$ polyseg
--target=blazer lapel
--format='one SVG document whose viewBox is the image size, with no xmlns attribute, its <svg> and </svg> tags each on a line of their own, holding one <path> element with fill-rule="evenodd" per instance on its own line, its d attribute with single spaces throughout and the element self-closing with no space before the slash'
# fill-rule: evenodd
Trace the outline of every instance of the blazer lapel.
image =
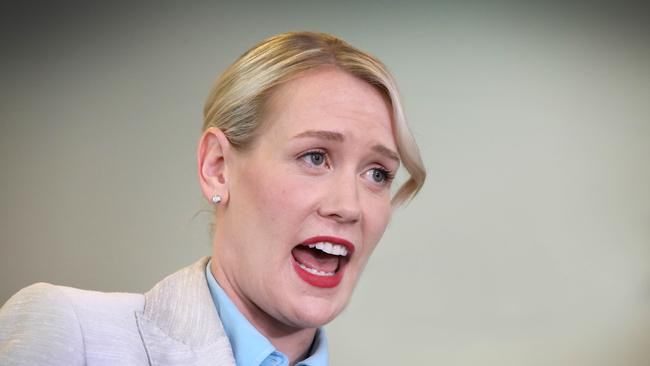
<svg viewBox="0 0 650 366">
<path fill-rule="evenodd" d="M 205 257 L 197 262 L 167 277 L 157 284 L 148 292 L 144 294 L 145 300 L 144 311 L 136 313 L 138 328 L 146 350 L 150 365 L 218 365 L 231 366 L 235 365 L 230 344 L 217 314 L 205 277 L 205 270 L 209 257 Z"/>
</svg>

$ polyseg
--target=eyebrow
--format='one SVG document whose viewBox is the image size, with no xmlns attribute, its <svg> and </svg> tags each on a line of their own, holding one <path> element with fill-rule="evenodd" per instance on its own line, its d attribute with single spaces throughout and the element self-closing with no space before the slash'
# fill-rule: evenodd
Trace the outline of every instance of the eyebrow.
<svg viewBox="0 0 650 366">
<path fill-rule="evenodd" d="M 392 150 L 388 148 L 383 145 L 377 144 L 372 147 L 372 150 L 387 157 L 388 158 L 397 162 L 398 164 L 400 161 L 399 156 Z"/>
<path fill-rule="evenodd" d="M 303 138 L 307 137 L 318 138 L 339 142 L 344 142 L 344 135 L 338 132 L 322 130 L 308 130 L 294 136 L 293 138 Z M 377 144 L 372 146 L 372 150 L 390 159 L 400 163 L 400 159 L 397 153 L 383 145 Z"/>
<path fill-rule="evenodd" d="M 311 137 L 320 138 L 328 140 L 331 140 L 339 142 L 343 142 L 344 138 L 343 134 L 337 132 L 321 130 L 307 130 L 293 137 L 296 138 Z"/>
</svg>

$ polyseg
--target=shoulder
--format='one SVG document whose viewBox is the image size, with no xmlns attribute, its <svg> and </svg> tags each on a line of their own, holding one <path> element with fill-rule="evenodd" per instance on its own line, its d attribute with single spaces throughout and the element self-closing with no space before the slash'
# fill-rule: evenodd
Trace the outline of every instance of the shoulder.
<svg viewBox="0 0 650 366">
<path fill-rule="evenodd" d="M 21 289 L 5 303 L 0 310 L 0 319 L 7 320 L 3 318 L 10 315 L 14 319 L 18 317 L 25 318 L 49 316 L 54 320 L 78 320 L 82 317 L 94 314 L 100 315 L 107 311 L 111 313 L 113 317 L 122 313 L 127 313 L 131 314 L 135 311 L 143 310 L 144 298 L 142 294 L 126 293 L 108 293 L 78 289 L 70 287 L 53 285 L 48 283 L 37 283 Z"/>
<path fill-rule="evenodd" d="M 88 344 L 110 339 L 131 338 L 133 332 L 137 333 L 133 312 L 142 310 L 144 300 L 142 294 L 108 293 L 89 291 L 43 283 L 37 283 L 21 290 L 8 300 L 0 309 L 0 365 L 55 364 L 68 364 L 72 365 L 84 363 Z"/>
<path fill-rule="evenodd" d="M 83 364 L 83 343 L 78 321 L 69 301 L 60 289 L 50 284 L 42 283 L 37 283 L 21 290 L 8 300 L 0 310 L 0 364 L 10 365 L 71 364 L 69 365 Z"/>
<path fill-rule="evenodd" d="M 42 324 L 53 325 L 61 323 L 68 323 L 76 318 L 69 299 L 59 287 L 46 283 L 36 283 L 21 290 L 11 297 L 0 309 L 0 335 L 2 330 L 6 329 L 8 325 L 30 321 L 34 319 L 42 320 Z"/>
<path fill-rule="evenodd" d="M 8 306 L 22 304 L 35 304 L 50 301 L 61 301 L 61 293 L 57 286 L 48 283 L 40 282 L 41 283 L 36 283 L 22 289 L 15 294 L 4 304 L 3 309 Z"/>
</svg>

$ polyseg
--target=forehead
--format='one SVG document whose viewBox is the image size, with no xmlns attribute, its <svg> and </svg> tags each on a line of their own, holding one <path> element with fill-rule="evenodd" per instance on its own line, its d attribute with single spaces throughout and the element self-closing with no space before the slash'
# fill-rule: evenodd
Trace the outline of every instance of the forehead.
<svg viewBox="0 0 650 366">
<path fill-rule="evenodd" d="M 345 135 L 354 134 L 362 131 L 370 137 L 383 140 L 381 142 L 390 146 L 394 146 L 391 111 L 390 105 L 385 96 L 370 84 L 348 73 L 333 67 L 324 67 L 303 73 L 298 77 L 283 84 L 273 91 L 269 99 L 264 117 L 266 128 L 280 134 L 289 134 L 307 130 L 324 130 L 340 132 Z"/>
</svg>

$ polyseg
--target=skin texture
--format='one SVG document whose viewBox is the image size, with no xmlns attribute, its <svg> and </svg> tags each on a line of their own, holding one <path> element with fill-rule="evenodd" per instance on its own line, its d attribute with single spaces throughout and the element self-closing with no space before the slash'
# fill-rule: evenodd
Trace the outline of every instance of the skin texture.
<svg viewBox="0 0 650 366">
<path fill-rule="evenodd" d="M 249 151 L 241 152 L 233 148 L 219 129 L 207 129 L 201 140 L 198 152 L 200 180 L 203 192 L 208 200 L 216 193 L 224 198 L 216 207 L 216 223 L 213 246 L 212 272 L 219 283 L 248 320 L 294 363 L 304 357 L 313 339 L 316 329 L 330 321 L 343 310 L 368 259 L 382 235 L 391 217 L 390 180 L 382 181 L 384 169 L 394 173 L 400 164 L 386 152 L 397 152 L 391 124 L 390 107 L 381 94 L 366 82 L 333 67 L 325 67 L 310 71 L 282 85 L 273 92 L 257 138 Z M 334 288 L 320 288 L 308 284 L 298 276 L 292 264 L 292 248 L 309 238 L 321 235 L 340 237 L 354 243 L 355 251 L 346 265 L 342 282 Z"/>
</svg>

